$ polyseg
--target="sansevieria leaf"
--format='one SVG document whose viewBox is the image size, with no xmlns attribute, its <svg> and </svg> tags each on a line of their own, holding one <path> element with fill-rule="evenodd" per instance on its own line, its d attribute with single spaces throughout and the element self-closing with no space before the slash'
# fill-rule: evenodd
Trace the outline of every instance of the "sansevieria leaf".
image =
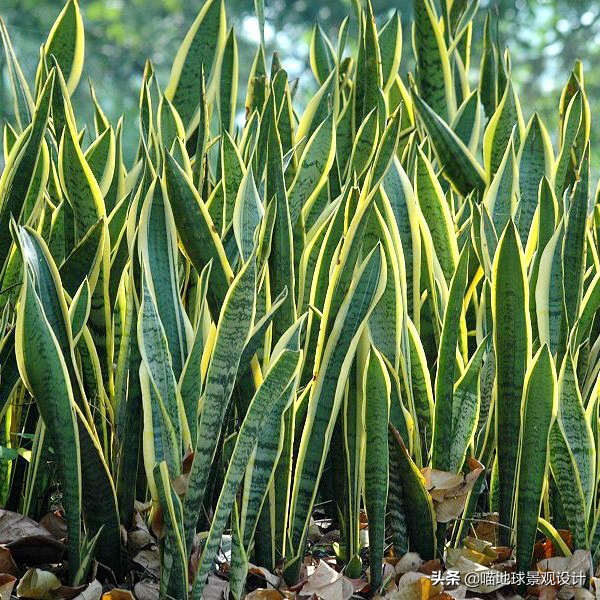
<svg viewBox="0 0 600 600">
<path fill-rule="evenodd" d="M 41 149 L 50 110 L 55 72 L 51 71 L 41 91 L 34 113 L 32 122 L 17 141 L 7 158 L 7 164 L 0 177 L 0 242 L 0 269 L 2 269 L 9 252 L 11 241 L 9 233 L 9 225 L 11 217 L 18 219 L 24 206 L 29 187 Z"/>
<path fill-rule="evenodd" d="M 77 0 L 68 0 L 51 29 L 45 44 L 45 56 L 54 57 L 64 75 L 69 93 L 72 94 L 77 86 L 82 72 L 84 57 L 84 30 L 82 17 Z"/>
<path fill-rule="evenodd" d="M 75 129 L 75 125 L 69 121 L 63 135 L 60 146 L 59 159 L 59 171 L 62 185 L 72 208 L 75 218 L 75 234 L 78 241 L 83 238 L 92 225 L 105 215 L 104 199 L 97 181 L 84 156 L 79 143 Z"/>
<path fill-rule="evenodd" d="M 223 0 L 207 0 L 185 37 L 178 51 L 174 61 L 169 82 L 165 90 L 165 96 L 170 100 L 181 117 L 187 133 L 198 124 L 200 95 L 199 81 L 202 68 L 206 74 L 210 89 L 212 81 L 218 81 L 214 69 L 225 40 L 225 10 Z"/>
<path fill-rule="evenodd" d="M 430 162 L 421 150 L 417 149 L 417 155 L 415 173 L 415 192 L 423 215 L 431 233 L 431 237 L 435 251 L 447 283 L 450 282 L 455 270 L 459 257 L 458 245 L 454 231 L 454 224 L 449 205 L 444 196 L 443 191 Z"/>
<path fill-rule="evenodd" d="M 385 543 L 385 512 L 388 490 L 388 434 L 390 383 L 382 357 L 376 349 L 372 348 L 364 378 L 366 444 L 365 449 L 365 503 L 369 525 L 369 540 L 371 579 L 371 585 L 376 590 L 381 584 L 383 555 Z"/>
<path fill-rule="evenodd" d="M 540 182 L 544 176 L 551 179 L 554 166 L 554 157 L 551 142 L 547 131 L 539 116 L 535 113 L 525 131 L 518 155 L 519 167 L 519 183 L 520 197 L 516 222 L 520 233 L 521 241 L 524 246 L 527 242 L 538 201 L 538 193 Z"/>
<path fill-rule="evenodd" d="M 587 147 L 583 158 L 579 175 L 580 179 L 576 184 L 568 207 L 566 217 L 565 232 L 562 249 L 564 302 L 565 310 L 566 324 L 569 329 L 573 327 L 576 317 L 579 312 L 583 290 L 583 280 L 585 265 L 587 207 L 589 200 L 589 147 Z M 563 341 L 568 335 L 564 330 Z"/>
<path fill-rule="evenodd" d="M 402 495 L 410 549 L 418 553 L 423 559 L 432 560 L 436 553 L 436 520 L 434 507 L 431 497 L 427 491 L 424 477 L 412 460 L 404 443 L 397 430 L 390 426 L 390 449 L 391 465 L 397 467 L 394 477 Z"/>
<path fill-rule="evenodd" d="M 382 64 L 382 76 L 383 90 L 388 91 L 395 82 L 400 64 L 402 53 L 402 25 L 399 13 L 395 11 L 387 22 L 380 30 L 378 39 Z"/>
<path fill-rule="evenodd" d="M 118 513 L 114 486 L 92 414 L 95 406 L 87 399 L 83 363 L 77 364 L 69 316 L 59 274 L 46 246 L 38 234 L 27 228 L 19 228 L 14 230 L 31 283 L 39 299 L 44 298 L 44 315 L 61 352 L 66 367 L 74 401 L 81 460 L 82 505 L 87 527 L 93 536 L 99 535 L 99 544 L 95 552 L 99 559 L 118 573 L 120 568 L 120 555 L 118 551 L 120 542 Z M 89 341 L 89 334 L 84 326 L 83 335 Z"/>
<path fill-rule="evenodd" d="M 195 454 L 190 474 L 189 487 L 184 503 L 185 530 L 189 549 L 195 530 L 195 525 L 199 516 L 214 454 L 216 450 L 225 415 L 233 389 L 243 349 L 250 333 L 255 314 L 256 294 L 256 264 L 253 257 L 244 266 L 235 279 L 225 298 L 217 328 L 216 337 L 206 377 L 205 391 L 202 397 L 202 406 L 197 429 L 197 439 L 193 441 Z"/>
<path fill-rule="evenodd" d="M 386 283 L 387 269 L 382 249 L 377 245 L 363 262 L 339 310 L 326 345 L 320 367 L 310 395 L 307 416 L 296 467 L 290 519 L 291 525 L 292 548 L 298 557 L 302 555 L 307 531 L 306 523 L 309 521 L 324 463 L 324 451 L 328 445 L 340 404 L 345 380 L 340 374 L 348 373 L 360 334 L 371 311 L 382 293 Z"/>
<path fill-rule="evenodd" d="M 246 416 L 238 433 L 235 446 L 229 464 L 207 541 L 202 556 L 198 573 L 191 597 L 201 600 L 205 581 L 217 552 L 223 529 L 225 525 L 252 451 L 258 440 L 261 425 L 268 419 L 271 412 L 276 413 L 280 418 L 290 400 L 290 395 L 284 393 L 297 374 L 300 366 L 301 353 L 299 351 L 285 350 L 273 363 L 264 381 L 257 391 L 249 406 Z"/>
<path fill-rule="evenodd" d="M 510 80 L 484 132 L 483 145 L 483 151 L 485 172 L 490 179 L 496 174 L 505 153 L 511 136 L 514 143 L 518 148 L 525 128 L 519 102 Z"/>
<path fill-rule="evenodd" d="M 548 443 L 550 428 L 556 414 L 557 394 L 556 374 L 553 360 L 548 347 L 545 343 L 533 359 L 526 376 L 524 392 L 522 420 L 518 459 L 516 502 L 516 533 L 517 569 L 526 572 L 530 567 L 536 535 L 537 525 L 549 463 L 549 447 Z"/>
<path fill-rule="evenodd" d="M 456 104 L 453 87 L 449 55 L 435 9 L 431 0 L 415 0 L 413 4 L 415 14 L 413 32 L 413 46 L 417 62 L 417 71 L 420 96 L 427 99 L 433 110 L 449 123 L 452 119 L 456 110 Z"/>
<path fill-rule="evenodd" d="M 163 559 L 161 573 L 161 593 L 165 595 L 169 594 L 175 597 L 185 599 L 188 595 L 187 556 L 183 531 L 183 510 L 181 502 L 170 480 L 167 466 L 164 461 L 156 464 L 153 470 L 154 479 L 156 483 L 166 526 L 166 536 L 162 553 Z"/>
<path fill-rule="evenodd" d="M 17 361 L 21 375 L 31 393 L 36 400 L 43 419 L 48 428 L 60 470 L 69 539 L 69 571 L 72 579 L 77 572 L 81 558 L 81 530 L 80 517 L 82 500 L 81 465 L 74 399 L 67 367 L 55 335 L 45 316 L 42 303 L 33 286 L 31 276 L 27 271 L 20 299 L 20 308 L 17 314 L 17 331 L 15 339 Z"/>
<path fill-rule="evenodd" d="M 479 414 L 481 401 L 480 379 L 483 361 L 488 348 L 488 338 L 486 337 L 481 342 L 465 368 L 463 375 L 455 384 L 453 404 L 452 440 L 449 451 L 450 457 L 450 470 L 455 471 L 462 467 L 473 440 Z"/>
<path fill-rule="evenodd" d="M 209 305 L 213 318 L 217 318 L 233 276 L 223 245 L 204 202 L 198 194 L 190 178 L 169 153 L 165 158 L 165 182 L 166 190 L 171 206 L 177 230 L 184 249 L 199 274 L 209 261 L 213 261 L 211 272 L 211 284 L 208 290 Z"/>
<path fill-rule="evenodd" d="M 413 93 L 413 101 L 428 133 L 442 171 L 459 193 L 465 196 L 474 190 L 482 192 L 486 185 L 486 178 L 485 173 L 468 148 L 452 130 L 419 95 Z"/>
<path fill-rule="evenodd" d="M 568 352 L 563 361 L 558 380 L 559 391 L 557 421 L 576 466 L 586 507 L 586 516 L 589 516 L 593 500 L 595 474 L 596 468 L 596 449 L 590 424 L 586 417 L 578 380 L 572 356 Z"/>
<path fill-rule="evenodd" d="M 450 462 L 453 457 L 453 453 L 449 451 L 453 436 L 454 391 L 457 344 L 459 335 L 461 317 L 463 308 L 463 299 L 467 276 L 469 256 L 469 248 L 467 245 L 462 252 L 451 285 L 443 323 L 435 385 L 435 425 L 432 446 L 432 467 L 440 470 L 453 471 L 461 466 Z"/>
<path fill-rule="evenodd" d="M 313 73 L 320 85 L 327 79 L 335 64 L 336 58 L 334 50 L 329 40 L 323 31 L 319 24 L 315 24 L 312 33 L 310 45 L 310 62 Z"/>
<path fill-rule="evenodd" d="M 171 477 L 174 478 L 181 474 L 181 462 L 183 454 L 182 441 L 182 428 L 184 424 L 180 410 L 180 402 L 166 336 L 159 314 L 155 299 L 146 281 L 148 276 L 144 275 L 142 298 L 137 326 L 139 351 L 142 359 L 140 370 L 140 378 L 144 411 L 144 438 L 145 444 L 144 461 L 151 491 L 156 496 L 156 489 L 153 478 L 155 463 L 166 462 Z"/>
<path fill-rule="evenodd" d="M 156 179 L 150 186 L 144 202 L 140 216 L 138 243 L 145 276 L 145 283 L 154 295 L 159 315 L 164 328 L 175 378 L 179 379 L 188 351 L 191 327 L 179 295 L 178 255 L 176 229 L 173 214 L 164 186 Z"/>
<path fill-rule="evenodd" d="M 496 430 L 498 449 L 498 459 L 500 522 L 505 525 L 512 526 L 520 426 L 524 382 L 531 355 L 531 329 L 528 305 L 528 288 L 525 271 L 523 250 L 514 224 L 511 219 L 500 239 L 493 267 L 492 290 L 492 310 L 494 322 L 494 348 L 496 360 L 497 393 L 496 414 Z M 502 543 L 509 543 L 509 530 L 502 527 L 500 535 Z"/>
<path fill-rule="evenodd" d="M 30 121 L 34 108 L 34 102 L 26 79 L 19 64 L 15 53 L 3 19 L 0 19 L 0 33 L 3 43 L 9 80 L 13 91 L 14 114 L 18 125 L 21 131 L 26 128 Z"/>
<path fill-rule="evenodd" d="M 333 163 L 336 149 L 336 140 L 333 115 L 329 115 L 318 127 L 304 148 L 296 176 L 290 188 L 288 199 L 290 206 L 290 217 L 292 224 L 295 224 L 298 217 L 303 208 L 309 209 L 319 192 L 326 183 L 328 173 Z"/>
</svg>

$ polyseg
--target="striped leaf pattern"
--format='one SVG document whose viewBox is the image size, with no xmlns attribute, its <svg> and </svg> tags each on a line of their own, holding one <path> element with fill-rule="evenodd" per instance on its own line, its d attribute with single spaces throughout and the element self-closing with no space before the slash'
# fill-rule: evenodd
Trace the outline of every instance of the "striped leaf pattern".
<svg viewBox="0 0 600 600">
<path fill-rule="evenodd" d="M 109 118 L 103 98 L 91 87 L 88 128 L 78 111 L 85 42 L 83 14 L 77 0 L 66 0 L 41 50 L 35 81 L 27 81 L 3 20 L 0 27 L 12 117 L 4 127 L 0 207 L 0 501 L 39 520 L 55 481 L 42 467 L 53 455 L 68 531 L 70 584 L 80 583 L 93 558 L 121 575 L 121 527 L 130 528 L 139 502 L 152 502 L 148 520 L 160 532 L 161 596 L 200 598 L 227 528 L 232 531 L 231 595 L 243 598 L 249 564 L 281 570 L 288 584 L 298 584 L 317 505 L 341 532 L 336 557 L 348 577 L 364 576 L 363 519 L 368 529 L 371 590 L 382 588 L 387 542 L 398 555 L 414 550 L 424 559 L 448 559 L 448 549 L 464 544 L 477 513 L 499 511 L 499 543 L 516 548 L 517 569 L 528 571 L 538 530 L 565 552 L 558 528 L 569 528 L 575 547 L 591 551 L 596 566 L 600 558 L 598 425 L 600 272 L 600 213 L 592 196 L 591 110 L 581 62 L 576 63 L 559 98 L 558 130 L 551 132 L 538 114 L 520 103 L 510 70 L 511 55 L 498 44 L 493 16 L 485 18 L 482 44 L 476 42 L 478 2 L 413 1 L 412 44 L 415 77 L 403 56 L 402 21 L 396 12 L 381 23 L 370 1 L 355 3 L 357 27 L 344 20 L 336 41 L 317 23 L 307 43 L 314 93 L 309 98 L 278 55 L 268 56 L 265 2 L 255 1 L 259 40 L 247 84 L 238 83 L 242 55 L 225 0 L 206 0 L 183 38 L 164 89 L 150 60 L 141 74 L 134 158 L 126 159 L 127 121 Z M 470 482 L 450 518 L 437 490 L 426 487 L 431 474 Z"/>
</svg>

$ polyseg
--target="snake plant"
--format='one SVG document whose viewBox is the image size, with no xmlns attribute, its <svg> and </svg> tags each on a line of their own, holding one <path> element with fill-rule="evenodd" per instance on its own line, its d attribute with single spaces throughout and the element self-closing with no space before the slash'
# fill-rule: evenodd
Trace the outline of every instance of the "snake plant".
<svg viewBox="0 0 600 600">
<path fill-rule="evenodd" d="M 600 560 L 600 511 L 598 477 L 600 350 L 600 211 L 590 188 L 590 112 L 581 64 L 577 62 L 560 96 L 558 130 L 553 138 L 538 115 L 521 106 L 511 78 L 510 57 L 493 40 L 486 20 L 480 68 L 471 52 L 477 1 L 445 0 L 440 14 L 432 0 L 414 0 L 413 63 L 402 63 L 402 27 L 398 14 L 377 23 L 369 2 L 341 25 L 337 41 L 315 26 L 310 43 L 310 67 L 317 90 L 306 104 L 277 54 L 268 62 L 264 39 L 264 5 L 256 2 L 262 32 L 247 85 L 239 87 L 238 46 L 222 0 L 206 0 L 176 54 L 169 81 L 159 81 L 149 61 L 144 69 L 139 98 L 139 141 L 134 161 L 125 160 L 122 147 L 124 120 L 111 121 L 102 108 L 102 94 L 90 91 L 88 124 L 70 102 L 84 68 L 85 29 L 77 0 L 68 0 L 42 47 L 35 82 L 25 79 L 3 21 L 0 26 L 15 114 L 3 129 L 4 168 L 0 177 L 0 443 L 0 503 L 35 518 L 45 511 L 53 482 L 45 466 L 52 456 L 68 528 L 68 563 L 71 580 L 85 578 L 85 550 L 92 539 L 95 557 L 118 574 L 123 568 L 120 528 L 131 526 L 135 501 L 152 501 L 151 521 L 161 523 L 161 596 L 200 599 L 225 529 L 232 532 L 231 594 L 241 598 L 249 562 L 282 571 L 289 584 L 298 581 L 317 503 L 341 526 L 338 560 L 350 576 L 358 576 L 368 563 L 373 590 L 382 585 L 382 562 L 389 545 L 431 559 L 462 540 L 478 511 L 498 511 L 501 543 L 516 546 L 518 569 L 528 570 L 538 530 L 570 529 L 575 547 L 588 549 Z M 427 487 L 423 469 L 468 474 L 475 460 L 486 468 L 450 524 Z M 368 552 L 360 532 L 363 510 L 369 525 Z"/>
</svg>

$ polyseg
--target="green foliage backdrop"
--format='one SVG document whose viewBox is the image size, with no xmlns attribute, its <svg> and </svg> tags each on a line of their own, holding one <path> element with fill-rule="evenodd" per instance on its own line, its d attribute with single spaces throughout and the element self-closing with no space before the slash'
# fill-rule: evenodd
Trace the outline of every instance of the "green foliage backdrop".
<svg viewBox="0 0 600 600">
<path fill-rule="evenodd" d="M 582 58 L 592 110 L 600 107 L 600 8 L 595 0 L 481 0 L 480 5 L 498 16 L 501 46 L 508 45 L 513 55 L 513 78 L 528 117 L 534 109 L 539 111 L 552 130 L 556 129 L 556 100 L 565 74 L 571 70 L 575 59 Z M 101 93 L 107 114 L 114 121 L 122 113 L 131 124 L 137 119 L 137 95 L 146 58 L 151 58 L 160 82 L 167 80 L 173 56 L 182 37 L 201 6 L 201 0 L 84 0 L 81 7 L 86 24 L 86 74 Z M 292 77 L 303 75 L 303 101 L 310 97 L 311 74 L 306 70 L 310 32 L 316 20 L 333 39 L 342 21 L 352 10 L 352 0 L 332 0 L 325 3 L 308 0 L 266 0 L 267 51 L 279 50 L 285 57 L 285 67 Z M 3 0 L 0 14 L 5 20 L 26 75 L 33 74 L 39 57 L 37 52 L 62 5 L 61 0 Z M 227 13 L 236 27 L 240 54 L 240 81 L 246 82 L 258 35 L 252 0 L 230 0 Z M 373 7 L 377 20 L 383 23 L 395 9 L 401 13 L 405 40 L 410 40 L 410 22 L 412 15 L 412 0 L 374 0 Z M 484 10 L 474 20 L 473 65 L 478 65 Z M 6 81 L 0 81 L 0 120 L 8 116 L 10 102 Z M 126 157 L 132 157 L 137 142 L 132 127 L 125 129 L 124 150 Z M 89 91 L 82 85 L 74 101 L 76 105 L 86 106 Z M 411 69 L 412 53 L 409 43 L 403 47 L 403 65 Z M 593 132 L 594 147 L 599 147 L 600 133 Z M 278 36 L 269 36 L 269 26 Z"/>
</svg>

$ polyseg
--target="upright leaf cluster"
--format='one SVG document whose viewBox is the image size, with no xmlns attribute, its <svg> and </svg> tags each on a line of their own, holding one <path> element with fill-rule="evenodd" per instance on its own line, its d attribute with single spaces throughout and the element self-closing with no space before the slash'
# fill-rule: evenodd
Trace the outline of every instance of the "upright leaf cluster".
<svg viewBox="0 0 600 600">
<path fill-rule="evenodd" d="M 315 25 L 310 44 L 310 65 L 319 88 L 302 112 L 295 101 L 297 86 L 276 54 L 268 65 L 262 36 L 245 89 L 245 114 L 238 115 L 238 53 L 235 31 L 228 26 L 224 0 L 207 0 L 184 39 L 164 91 L 147 62 L 139 96 L 139 145 L 132 165 L 122 159 L 123 120 L 111 123 L 92 89 L 93 128 L 83 127 L 70 103 L 83 69 L 84 28 L 77 0 L 68 0 L 41 50 L 35 83 L 28 85 L 2 22 L 0 26 L 14 99 L 14 118 L 3 130 L 4 169 L 0 177 L 0 445 L 19 450 L 33 437 L 30 461 L 0 459 L 0 502 L 36 518 L 44 511 L 51 482 L 43 466 L 52 451 L 68 526 L 69 572 L 74 582 L 84 578 L 90 552 L 117 573 L 122 569 L 120 526 L 131 526 L 135 500 L 152 500 L 150 519 L 162 532 L 161 597 L 200 599 L 225 528 L 232 530 L 231 594 L 242 598 L 249 562 L 283 570 L 288 583 L 299 579 L 315 505 L 321 503 L 342 531 L 338 558 L 350 576 L 359 576 L 366 554 L 360 530 L 363 509 L 368 517 L 370 579 L 374 590 L 382 584 L 382 560 L 390 536 L 397 553 L 415 550 L 428 560 L 464 539 L 476 510 L 499 511 L 501 544 L 516 545 L 519 570 L 529 568 L 538 525 L 570 528 L 576 548 L 588 548 L 600 560 L 597 446 L 600 369 L 600 213 L 590 194 L 590 113 L 581 65 L 577 63 L 560 97 L 557 147 L 537 113 L 526 120 L 510 78 L 510 58 L 493 41 L 487 20 L 477 87 L 471 85 L 471 38 L 477 1 L 446 1 L 440 16 L 432 0 L 415 0 L 413 34 L 416 74 L 407 74 L 401 64 L 402 28 L 397 14 L 378 27 L 370 3 L 357 11 L 358 36 L 350 53 L 348 19 L 333 42 Z M 450 515 L 429 487 L 422 472 L 478 475 L 464 507 Z M 257 1 L 258 20 L 264 28 L 264 7 Z"/>
</svg>

